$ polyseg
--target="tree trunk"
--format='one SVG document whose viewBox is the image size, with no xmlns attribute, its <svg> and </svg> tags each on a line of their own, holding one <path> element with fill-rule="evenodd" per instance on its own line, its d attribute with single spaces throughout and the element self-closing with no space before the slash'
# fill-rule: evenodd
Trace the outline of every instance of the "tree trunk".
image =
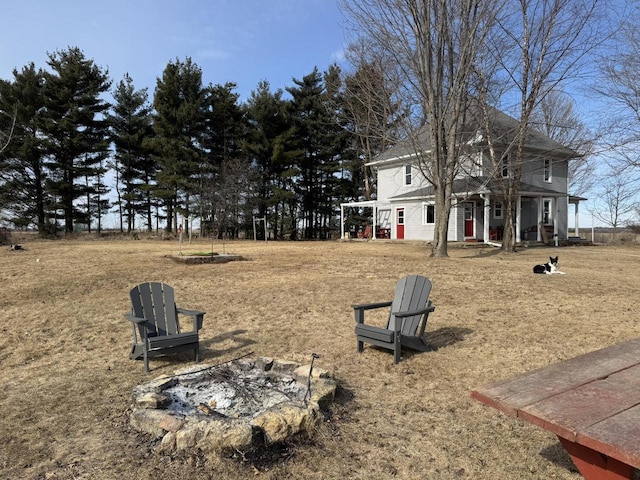
<svg viewBox="0 0 640 480">
<path fill-rule="evenodd" d="M 436 188 L 435 193 L 435 209 L 436 213 L 434 233 L 434 239 L 432 245 L 431 257 L 443 258 L 448 257 L 448 227 L 451 208 L 451 202 L 450 189 L 446 188 Z"/>
<path fill-rule="evenodd" d="M 515 231 L 514 227 L 515 223 L 515 211 L 516 209 L 514 204 L 515 202 L 510 199 L 505 204 L 506 211 L 505 212 L 505 219 L 503 235 L 503 239 L 502 250 L 508 252 L 515 252 Z"/>
</svg>

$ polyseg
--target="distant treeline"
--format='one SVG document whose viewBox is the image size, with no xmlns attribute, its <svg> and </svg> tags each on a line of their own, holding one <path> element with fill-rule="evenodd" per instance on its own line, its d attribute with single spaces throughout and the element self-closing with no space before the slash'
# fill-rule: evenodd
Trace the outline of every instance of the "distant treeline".
<svg viewBox="0 0 640 480">
<path fill-rule="evenodd" d="M 327 239 L 338 229 L 339 202 L 362 199 L 366 194 L 361 187 L 366 184 L 362 155 L 346 107 L 350 95 L 337 65 L 324 72 L 313 71 L 283 91 L 272 92 L 267 81 L 261 82 L 245 103 L 240 103 L 235 84 L 202 85 L 202 71 L 190 58 L 169 62 L 157 82 L 151 101 L 147 89 L 137 89 L 128 74 L 114 86 L 107 73 L 75 47 L 50 54 L 46 71 L 31 64 L 13 72 L 13 79 L 0 81 L 0 212 L 4 226 L 36 229 L 42 236 L 77 230 L 102 231 L 105 214 L 117 211 L 121 231 L 166 229 L 174 232 L 182 222 L 197 217 L 203 233 L 236 237 L 240 231 L 253 231 L 253 217 L 267 218 L 270 238 Z"/>
</svg>

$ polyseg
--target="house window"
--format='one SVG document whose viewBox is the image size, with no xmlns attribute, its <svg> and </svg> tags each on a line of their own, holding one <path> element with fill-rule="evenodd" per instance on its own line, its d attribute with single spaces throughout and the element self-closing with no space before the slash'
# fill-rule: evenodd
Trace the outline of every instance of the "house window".
<svg viewBox="0 0 640 480">
<path fill-rule="evenodd" d="M 552 180 L 551 167 L 551 160 L 549 159 L 545 159 L 544 162 L 544 181 L 547 182 L 551 182 Z"/>
<path fill-rule="evenodd" d="M 502 219 L 503 217 L 503 206 L 501 202 L 495 202 L 494 205 L 493 214 L 493 218 L 496 219 Z"/>
<path fill-rule="evenodd" d="M 424 203 L 423 206 L 423 224 L 426 225 L 430 225 L 435 224 L 435 206 L 434 204 L 430 204 Z"/>
<path fill-rule="evenodd" d="M 549 225 L 553 223 L 553 214 L 552 207 L 553 203 L 552 199 L 546 198 L 548 199 L 543 199 L 543 216 L 542 220 L 544 225 Z"/>
<path fill-rule="evenodd" d="M 505 178 L 511 177 L 511 165 L 510 154 L 505 154 L 501 159 L 501 175 L 504 179 Z"/>
<path fill-rule="evenodd" d="M 411 165 L 405 165 L 404 168 L 404 185 L 409 187 L 412 183 L 412 169 Z"/>
</svg>

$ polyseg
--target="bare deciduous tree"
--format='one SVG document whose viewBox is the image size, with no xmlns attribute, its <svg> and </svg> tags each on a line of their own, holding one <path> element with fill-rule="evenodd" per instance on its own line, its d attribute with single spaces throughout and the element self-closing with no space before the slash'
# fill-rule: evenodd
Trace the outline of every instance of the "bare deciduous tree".
<svg viewBox="0 0 640 480">
<path fill-rule="evenodd" d="M 600 202 L 595 204 L 591 211 L 592 215 L 598 220 L 614 229 L 614 239 L 619 227 L 623 225 L 629 218 L 630 214 L 638 210 L 638 202 L 637 193 L 640 180 L 633 174 L 629 175 L 628 166 L 624 166 L 619 169 L 612 166 L 607 177 L 601 182 L 599 196 Z"/>
<path fill-rule="evenodd" d="M 358 140 L 362 163 L 361 169 L 364 182 L 364 196 L 366 200 L 371 200 L 375 189 L 370 179 L 375 178 L 375 172 L 366 165 L 387 148 L 395 143 L 398 138 L 398 127 L 403 114 L 396 99 L 399 91 L 400 85 L 394 71 L 392 59 L 384 52 L 380 51 L 366 39 L 360 39 L 348 46 L 346 57 L 355 68 L 354 72 L 346 77 L 345 82 L 344 108 L 348 124 L 343 126 L 355 135 Z"/>
<path fill-rule="evenodd" d="M 640 139 L 640 84 L 638 80 L 640 76 L 640 33 L 638 32 L 636 19 L 640 11 L 640 5 L 632 3 L 632 10 L 625 15 L 625 19 L 616 37 L 616 49 L 607 53 L 600 62 L 602 73 L 606 81 L 600 82 L 596 87 L 596 91 L 606 99 L 606 111 L 604 115 L 606 123 L 606 144 L 602 147 L 605 154 L 613 158 L 616 164 L 624 164 L 630 167 L 632 171 L 636 171 L 640 165 L 639 143 Z"/>
<path fill-rule="evenodd" d="M 472 79 L 476 62 L 495 13 L 499 7 L 497 2 L 476 0 L 342 0 L 342 6 L 355 30 L 378 50 L 387 52 L 404 90 L 398 98 L 404 108 L 411 113 L 406 124 L 407 136 L 412 140 L 421 171 L 434 188 L 436 216 L 432 256 L 447 257 L 448 224 L 452 204 L 453 182 L 461 163 L 460 149 L 464 142 L 461 138 L 464 119 L 473 85 Z M 414 137 L 419 132 L 426 136 L 426 141 Z"/>
<path fill-rule="evenodd" d="M 499 65 L 500 74 L 508 85 L 516 106 L 514 110 L 519 121 L 519 127 L 511 143 L 499 158 L 493 158 L 495 164 L 503 163 L 505 158 L 509 158 L 511 175 L 500 178 L 501 194 L 505 208 L 505 228 L 502 248 L 507 251 L 515 251 L 515 225 L 516 205 L 523 166 L 527 160 L 524 148 L 528 130 L 531 126 L 533 114 L 544 99 L 566 81 L 580 76 L 582 67 L 590 54 L 608 38 L 608 32 L 603 31 L 607 24 L 599 21 L 603 5 L 599 0 L 512 0 L 506 4 L 505 12 L 510 12 L 498 21 L 500 42 L 490 46 Z M 502 104 L 507 103 L 504 97 Z M 510 44 L 512 48 L 504 48 Z"/>
<path fill-rule="evenodd" d="M 609 159 L 598 172 L 604 177 L 599 194 L 599 201 L 595 202 L 591 210 L 594 217 L 614 229 L 614 234 L 623 219 L 628 220 L 630 214 L 640 212 L 638 192 L 640 173 L 640 156 L 639 152 L 640 138 L 640 84 L 637 80 L 640 76 L 640 34 L 637 29 L 637 16 L 640 12 L 640 6 L 636 3 L 624 3 L 631 10 L 623 12 L 621 26 L 615 37 L 615 49 L 608 50 L 599 63 L 604 80 L 598 83 L 595 89 L 605 100 L 606 110 L 603 114 L 603 140 L 600 145 L 602 158 Z"/>
<path fill-rule="evenodd" d="M 585 194 L 593 187 L 595 167 L 592 154 L 596 139 L 581 120 L 575 109 L 575 103 L 569 96 L 557 91 L 552 91 L 542 99 L 537 108 L 532 114 L 531 127 L 563 145 L 577 152 L 580 156 L 569 162 L 569 192 L 574 195 L 580 196 Z"/>
</svg>

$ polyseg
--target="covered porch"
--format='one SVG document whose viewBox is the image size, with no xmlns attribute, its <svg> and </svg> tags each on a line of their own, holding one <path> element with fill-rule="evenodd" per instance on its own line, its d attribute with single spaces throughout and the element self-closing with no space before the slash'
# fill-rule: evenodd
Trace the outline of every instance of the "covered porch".
<svg viewBox="0 0 640 480">
<path fill-rule="evenodd" d="M 361 238 L 374 240 L 380 238 L 385 238 L 387 239 L 391 237 L 391 222 L 387 215 L 380 216 L 382 210 L 387 211 L 391 208 L 389 202 L 381 202 L 374 200 L 366 201 L 346 202 L 340 204 L 340 213 L 341 239 L 350 238 Z M 363 222 L 359 225 L 347 224 L 347 217 L 345 217 L 345 209 L 349 208 L 361 209 L 367 218 L 367 222 Z M 370 213 L 366 212 L 370 209 Z"/>
<path fill-rule="evenodd" d="M 516 202 L 515 233 L 515 244 L 533 242 L 558 245 L 560 241 L 568 240 L 569 236 L 568 220 L 568 209 L 569 203 L 575 205 L 575 231 L 579 232 L 579 202 L 587 199 L 559 194 L 555 192 L 547 191 L 543 192 L 525 192 L 518 196 Z M 505 223 L 505 209 L 496 195 L 487 192 L 469 196 L 463 201 L 464 241 L 470 241 L 481 242 L 501 247 Z"/>
</svg>

